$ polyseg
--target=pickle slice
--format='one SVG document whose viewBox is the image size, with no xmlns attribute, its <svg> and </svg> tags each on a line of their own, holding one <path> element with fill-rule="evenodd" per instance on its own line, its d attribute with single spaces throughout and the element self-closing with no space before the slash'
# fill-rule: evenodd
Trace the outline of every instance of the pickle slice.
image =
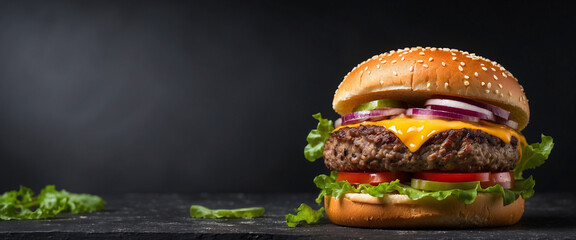
<svg viewBox="0 0 576 240">
<path fill-rule="evenodd" d="M 382 108 L 406 108 L 407 104 L 404 102 L 396 100 L 388 99 L 379 99 L 381 100 L 376 100 L 362 104 L 356 107 L 353 111 L 361 111 L 372 110 Z"/>
<path fill-rule="evenodd" d="M 437 191 L 457 189 L 474 189 L 480 183 L 479 181 L 467 182 L 440 182 L 417 179 L 413 178 L 411 181 L 411 187 L 418 189 L 430 191 Z"/>
</svg>

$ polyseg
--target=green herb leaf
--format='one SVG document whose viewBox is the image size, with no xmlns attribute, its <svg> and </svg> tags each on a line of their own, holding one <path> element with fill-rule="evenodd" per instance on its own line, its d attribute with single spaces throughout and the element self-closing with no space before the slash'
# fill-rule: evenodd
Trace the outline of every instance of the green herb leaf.
<svg viewBox="0 0 576 240">
<path fill-rule="evenodd" d="M 236 209 L 210 209 L 203 206 L 197 205 L 192 205 L 190 208 L 190 213 L 191 217 L 198 218 L 210 218 L 214 219 L 225 218 L 251 218 L 260 217 L 264 214 L 265 210 L 263 207 L 238 208 Z"/>
<path fill-rule="evenodd" d="M 59 191 L 52 185 L 47 185 L 38 196 L 35 196 L 33 191 L 27 187 L 21 186 L 18 191 L 10 191 L 0 195 L 0 220 L 7 220 L 42 219 L 55 217 L 58 213 L 65 212 L 78 213 L 99 211 L 105 209 L 105 201 L 101 198 L 97 196 L 88 194 L 81 194 L 71 193 L 64 190 Z"/>
<path fill-rule="evenodd" d="M 289 227 L 296 227 L 301 221 L 305 221 L 308 224 L 310 224 L 318 222 L 323 216 L 324 209 L 322 206 L 319 210 L 315 210 L 306 204 L 302 203 L 298 208 L 294 210 L 296 214 L 297 215 L 291 214 L 286 215 L 286 222 Z"/>
<path fill-rule="evenodd" d="M 524 146 L 522 149 L 522 157 L 520 161 L 517 166 L 513 169 L 514 175 L 516 179 L 523 179 L 522 172 L 527 169 L 533 169 L 543 164 L 548 157 L 554 145 L 552 137 L 543 135 L 541 135 L 542 142 L 538 143 L 534 143 L 530 145 Z"/>
<path fill-rule="evenodd" d="M 304 152 L 305 158 L 311 162 L 313 162 L 323 156 L 324 145 L 330 136 L 330 132 L 334 129 L 332 120 L 322 118 L 321 113 L 317 113 L 312 116 L 319 121 L 318 126 L 317 124 L 317 129 L 311 130 L 307 137 L 308 145 L 305 146 Z"/>
</svg>

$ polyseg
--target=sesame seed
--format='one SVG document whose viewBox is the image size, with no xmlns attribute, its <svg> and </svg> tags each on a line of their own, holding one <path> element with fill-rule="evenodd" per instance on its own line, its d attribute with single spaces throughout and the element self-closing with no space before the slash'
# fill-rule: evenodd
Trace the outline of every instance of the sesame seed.
<svg viewBox="0 0 576 240">
<path fill-rule="evenodd" d="M 399 74 L 395 71 L 393 71 L 393 75 L 396 76 Z"/>
<path fill-rule="evenodd" d="M 494 79 L 497 80 L 498 80 L 498 77 L 495 75 L 493 75 Z"/>
<path fill-rule="evenodd" d="M 444 86 L 446 90 L 448 88 L 449 84 L 448 82 L 445 82 Z"/>
<path fill-rule="evenodd" d="M 457 59 L 457 57 L 452 57 L 452 60 L 456 61 Z"/>
<path fill-rule="evenodd" d="M 382 80 L 380 80 L 380 84 L 383 85 L 384 83 L 384 81 Z"/>
<path fill-rule="evenodd" d="M 434 60 L 433 57 L 430 57 L 429 60 L 431 62 Z"/>
<path fill-rule="evenodd" d="M 366 66 L 364 70 L 364 71 L 368 70 L 368 66 Z"/>
<path fill-rule="evenodd" d="M 367 71 L 368 74 L 371 74 L 371 71 Z"/>
<path fill-rule="evenodd" d="M 487 71 L 487 68 L 486 67 L 482 67 L 482 70 Z"/>
<path fill-rule="evenodd" d="M 428 68 L 429 66 L 427 64 L 423 64 L 423 67 Z"/>
<path fill-rule="evenodd" d="M 487 83 L 487 88 L 491 88 L 491 83 L 489 83 L 491 82 Z"/>
<path fill-rule="evenodd" d="M 412 72 L 413 72 L 414 67 L 412 66 L 410 66 L 409 71 Z"/>
<path fill-rule="evenodd" d="M 415 62 L 422 63 L 425 61 L 423 60 L 418 60 Z"/>
<path fill-rule="evenodd" d="M 497 89 L 493 91 L 496 93 L 494 94 L 499 94 L 499 90 Z"/>
<path fill-rule="evenodd" d="M 429 50 L 434 51 L 438 50 L 437 49 L 436 47 L 433 47 Z"/>
<path fill-rule="evenodd" d="M 393 64 L 397 62 L 397 60 L 394 60 L 390 63 L 394 63 Z"/>
<path fill-rule="evenodd" d="M 467 86 L 471 85 L 470 84 L 469 81 L 464 81 L 464 85 Z"/>
<path fill-rule="evenodd" d="M 508 95 L 511 96 L 512 96 L 512 92 L 510 91 L 508 91 Z"/>
<path fill-rule="evenodd" d="M 503 71 L 502 76 L 506 78 L 508 77 Z"/>
<path fill-rule="evenodd" d="M 419 52 L 419 55 L 424 56 L 426 54 L 423 52 Z"/>
<path fill-rule="evenodd" d="M 490 90 L 488 89 L 485 90 L 486 93 L 490 93 Z"/>
<path fill-rule="evenodd" d="M 379 56 L 375 55 L 371 58 L 373 59 L 377 59 L 378 57 Z"/>
<path fill-rule="evenodd" d="M 380 66 L 379 63 L 378 65 L 377 63 L 376 68 L 378 68 L 379 70 Z"/>
<path fill-rule="evenodd" d="M 405 57 L 403 56 L 402 55 L 401 61 L 404 61 Z"/>
<path fill-rule="evenodd" d="M 502 93 L 501 92 L 499 96 L 502 97 L 505 95 Z"/>
<path fill-rule="evenodd" d="M 466 79 L 469 79 L 469 76 L 468 75 L 464 75 L 465 80 Z"/>
<path fill-rule="evenodd" d="M 498 85 L 502 90 L 503 86 L 502 84 L 498 84 Z"/>
<path fill-rule="evenodd" d="M 477 77 L 479 76 L 478 72 L 474 72 L 474 76 Z"/>
<path fill-rule="evenodd" d="M 462 66 L 465 66 L 465 63 L 464 62 L 460 62 L 461 67 Z"/>
<path fill-rule="evenodd" d="M 496 71 L 496 69 L 492 67 L 491 69 L 492 71 Z"/>
<path fill-rule="evenodd" d="M 485 82 L 481 82 L 481 86 L 485 86 Z"/>
<path fill-rule="evenodd" d="M 446 63 L 445 62 L 440 63 L 443 64 L 441 65 L 445 67 L 446 65 Z"/>
<path fill-rule="evenodd" d="M 428 88 L 430 88 L 430 84 L 431 85 L 429 81 L 426 86 Z"/>
<path fill-rule="evenodd" d="M 380 62 L 383 64 L 387 63 L 387 60 L 385 60 Z"/>
<path fill-rule="evenodd" d="M 459 65 L 458 68 L 460 71 L 463 71 L 463 67 Z"/>
</svg>

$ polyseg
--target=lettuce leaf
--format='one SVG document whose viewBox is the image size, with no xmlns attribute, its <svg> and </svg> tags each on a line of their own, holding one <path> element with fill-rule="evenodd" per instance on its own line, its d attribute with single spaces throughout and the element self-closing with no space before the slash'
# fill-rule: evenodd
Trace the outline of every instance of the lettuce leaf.
<svg viewBox="0 0 576 240">
<path fill-rule="evenodd" d="M 309 143 L 305 146 L 304 153 L 305 157 L 308 161 L 313 162 L 323 156 L 324 145 L 330 136 L 330 132 L 334 129 L 332 120 L 322 118 L 321 113 L 317 113 L 312 116 L 319 121 L 316 129 L 311 130 L 307 137 L 307 142 Z"/>
<path fill-rule="evenodd" d="M 534 195 L 534 190 L 535 182 L 531 175 L 529 178 L 521 180 L 515 180 L 515 189 L 504 189 L 501 185 L 497 185 L 483 189 L 481 188 L 477 189 L 478 192 L 491 193 L 495 193 L 500 194 L 503 198 L 504 207 L 505 206 L 514 202 L 520 195 L 524 199 L 528 199 Z"/>
<path fill-rule="evenodd" d="M 318 222 L 323 216 L 324 209 L 322 206 L 319 210 L 315 210 L 306 204 L 302 203 L 298 208 L 294 210 L 296 214 L 297 215 L 291 214 L 286 215 L 286 222 L 289 227 L 296 227 L 302 221 L 304 221 L 309 224 Z"/>
<path fill-rule="evenodd" d="M 190 208 L 190 213 L 191 217 L 198 218 L 210 218 L 214 219 L 225 218 L 250 218 L 261 217 L 265 210 L 263 207 L 238 208 L 236 209 L 210 209 L 200 205 L 192 205 Z"/>
<path fill-rule="evenodd" d="M 19 190 L 6 192 L 0 196 L 0 220 L 12 220 L 41 219 L 52 218 L 62 212 L 78 213 L 99 211 L 104 209 L 106 204 L 104 200 L 96 195 L 71 193 L 64 190 L 57 191 L 54 185 L 47 185 L 36 197 L 34 193 L 31 189 L 21 185 Z"/>
<path fill-rule="evenodd" d="M 548 157 L 553 148 L 554 144 L 552 137 L 549 136 L 541 135 L 542 142 L 538 143 L 534 143 L 523 147 L 522 150 L 522 156 L 520 161 L 517 166 L 513 170 L 515 179 L 523 179 L 522 172 L 527 169 L 533 169 L 543 164 Z"/>
<path fill-rule="evenodd" d="M 336 176 L 337 172 L 333 171 L 330 176 L 322 175 L 317 176 L 314 181 L 321 190 L 316 200 L 319 205 L 325 196 L 331 196 L 335 198 L 340 198 L 346 193 L 366 193 L 376 197 L 382 197 L 387 194 L 395 192 L 406 195 L 413 200 L 417 200 L 426 197 L 431 197 L 439 200 L 443 200 L 449 196 L 453 196 L 462 203 L 469 204 L 474 202 L 478 192 L 487 193 L 496 193 L 501 195 L 504 200 L 504 206 L 512 203 L 520 196 L 526 199 L 531 197 L 534 193 L 534 181 L 531 177 L 527 179 L 517 181 L 515 189 L 504 189 L 499 185 L 483 188 L 478 184 L 475 189 L 455 189 L 439 191 L 425 191 L 413 188 L 410 186 L 400 183 L 399 180 L 380 184 L 376 186 L 368 184 L 360 184 L 354 187 L 346 181 L 336 182 Z"/>
</svg>

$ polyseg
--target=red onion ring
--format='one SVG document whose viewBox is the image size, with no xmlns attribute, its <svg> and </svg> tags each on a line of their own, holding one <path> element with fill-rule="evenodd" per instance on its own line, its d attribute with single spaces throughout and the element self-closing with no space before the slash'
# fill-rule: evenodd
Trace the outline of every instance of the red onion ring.
<svg viewBox="0 0 576 240">
<path fill-rule="evenodd" d="M 334 123 L 334 127 L 336 128 L 342 125 L 342 118 L 339 118 L 335 120 Z"/>
<path fill-rule="evenodd" d="M 491 111 L 495 116 L 508 120 L 510 116 L 510 112 L 499 107 L 489 104 L 472 100 L 470 99 L 463 98 L 452 96 L 445 96 L 441 95 L 443 96 L 434 96 L 430 99 L 447 99 L 454 100 L 470 104 Z"/>
<path fill-rule="evenodd" d="M 470 116 L 456 113 L 452 112 L 443 111 L 430 109 L 416 108 L 410 108 L 406 110 L 406 115 L 416 118 L 428 119 L 441 118 L 454 119 L 454 120 L 474 122 L 479 122 L 480 119 L 477 117 Z"/>
<path fill-rule="evenodd" d="M 381 109 L 377 109 L 366 111 L 358 111 L 347 114 L 342 116 L 342 120 L 341 125 L 345 125 L 349 124 L 356 123 L 368 120 L 378 120 L 386 118 L 391 116 L 398 115 L 404 113 L 406 109 L 402 108 L 383 108 Z"/>
<path fill-rule="evenodd" d="M 447 99 L 428 99 L 425 104 L 428 109 L 438 110 L 452 112 L 464 115 L 467 115 L 480 118 L 486 120 L 495 121 L 495 117 L 491 111 L 477 106 L 455 100 Z"/>
<path fill-rule="evenodd" d="M 496 121 L 496 123 L 505 125 L 513 129 L 517 130 L 518 128 L 518 123 L 512 120 L 508 120 L 501 118 L 497 118 Z"/>
</svg>

